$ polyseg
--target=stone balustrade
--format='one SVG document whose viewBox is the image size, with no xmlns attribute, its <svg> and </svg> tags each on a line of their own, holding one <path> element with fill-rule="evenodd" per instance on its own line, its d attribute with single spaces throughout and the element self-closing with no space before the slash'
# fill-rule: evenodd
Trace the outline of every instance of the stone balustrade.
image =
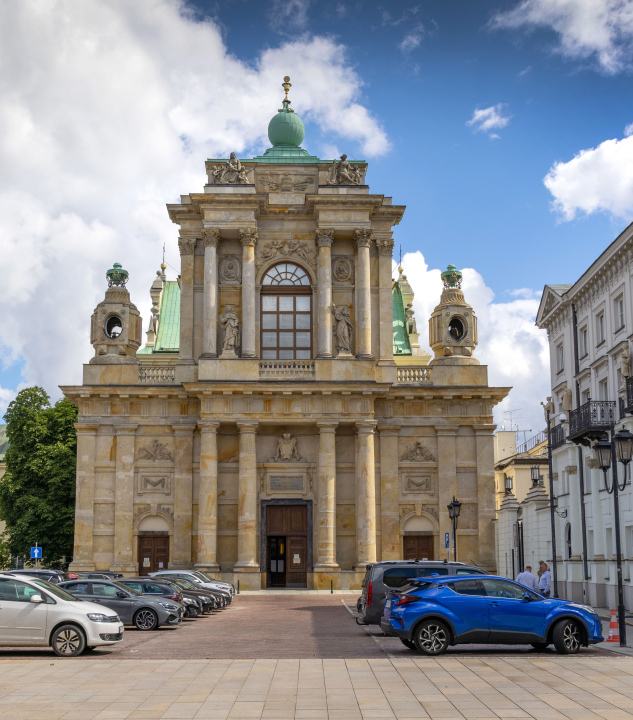
<svg viewBox="0 0 633 720">
<path fill-rule="evenodd" d="M 315 361 L 289 360 L 271 360 L 259 362 L 259 375 L 260 379 L 315 379 Z"/>
<path fill-rule="evenodd" d="M 141 366 L 139 368 L 139 380 L 141 383 L 154 384 L 173 384 L 175 381 L 175 366 Z"/>
<path fill-rule="evenodd" d="M 420 366 L 418 367 L 401 367 L 397 369 L 397 385 L 432 385 L 432 368 L 425 366 Z"/>
</svg>

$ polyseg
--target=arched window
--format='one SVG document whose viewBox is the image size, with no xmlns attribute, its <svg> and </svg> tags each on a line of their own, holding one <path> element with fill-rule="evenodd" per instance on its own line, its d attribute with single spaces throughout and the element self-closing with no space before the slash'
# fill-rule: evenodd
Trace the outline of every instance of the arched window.
<svg viewBox="0 0 633 720">
<path fill-rule="evenodd" d="M 261 294 L 261 359 L 304 360 L 312 358 L 312 293 L 309 276 L 301 267 L 293 263 L 281 263 L 269 269 L 263 278 Z"/>
</svg>

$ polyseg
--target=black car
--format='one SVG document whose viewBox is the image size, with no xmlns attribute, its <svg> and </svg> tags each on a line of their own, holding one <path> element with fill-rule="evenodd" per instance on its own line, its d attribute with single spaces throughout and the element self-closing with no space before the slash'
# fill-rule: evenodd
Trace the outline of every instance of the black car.
<svg viewBox="0 0 633 720">
<path fill-rule="evenodd" d="M 144 577 L 129 578 L 125 577 L 118 582 L 142 594 L 161 596 L 179 603 L 183 606 L 186 617 L 197 617 L 204 612 L 204 607 L 202 601 L 198 598 L 188 593 L 182 591 L 172 584 L 152 578 Z"/>
<path fill-rule="evenodd" d="M 165 575 L 156 574 L 152 576 L 162 580 L 172 582 L 184 590 L 201 592 L 208 596 L 210 596 L 217 600 L 219 608 L 223 608 L 230 604 L 231 600 L 231 596 L 225 591 L 216 589 L 212 589 L 195 584 L 187 578 L 173 574 Z"/>
<path fill-rule="evenodd" d="M 154 630 L 163 625 L 176 625 L 180 623 L 184 612 L 182 606 L 174 601 L 158 597 L 143 595 L 128 587 L 113 581 L 80 579 L 68 581 L 59 585 L 79 600 L 96 603 L 112 609 L 120 618 L 124 625 L 133 625 L 140 630 Z"/>
<path fill-rule="evenodd" d="M 190 597 L 198 599 L 202 603 L 203 613 L 211 613 L 213 610 L 221 608 L 221 604 L 219 598 L 213 595 L 211 591 L 204 589 L 201 590 L 197 587 L 188 588 L 184 582 L 181 586 L 173 580 L 165 578 L 155 578 L 163 582 L 172 586 L 176 591 L 186 597 Z"/>
<path fill-rule="evenodd" d="M 91 572 L 79 572 L 74 574 L 79 578 L 88 579 L 94 579 L 117 580 L 123 577 L 123 575 L 118 573 L 114 573 L 106 571 L 95 571 Z"/>
<path fill-rule="evenodd" d="M 356 622 L 361 625 L 380 624 L 384 609 L 387 592 L 401 588 L 414 578 L 448 575 L 454 576 L 461 575 L 482 575 L 489 574 L 480 568 L 459 562 L 406 560 L 408 561 L 384 561 L 368 565 L 366 571 L 362 586 L 362 594 L 357 603 L 358 616 Z"/>
<path fill-rule="evenodd" d="M 45 569 L 41 568 L 35 569 L 17 569 L 6 571 L 5 572 L 12 575 L 21 575 L 35 578 L 49 582 L 58 585 L 63 582 L 70 579 L 69 575 L 60 570 L 52 569 Z"/>
</svg>

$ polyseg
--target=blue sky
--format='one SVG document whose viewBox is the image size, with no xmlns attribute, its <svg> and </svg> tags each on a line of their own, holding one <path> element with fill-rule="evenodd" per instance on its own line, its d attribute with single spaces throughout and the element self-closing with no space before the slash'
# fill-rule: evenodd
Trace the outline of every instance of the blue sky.
<svg viewBox="0 0 633 720">
<path fill-rule="evenodd" d="M 204 159 L 235 152 L 246 158 L 267 148 L 266 125 L 281 103 L 281 77 L 291 75 L 293 107 L 306 122 L 305 148 L 327 160 L 343 152 L 370 162 L 367 180 L 373 192 L 389 195 L 408 208 L 394 238 L 415 293 L 417 318 L 424 342 L 428 317 L 439 295 L 439 272 L 450 262 L 466 269 L 464 288 L 481 321 L 478 357 L 490 367 L 490 382 L 515 388 L 496 416 L 503 423 L 503 410 L 523 408 L 521 425 L 541 429 L 540 399 L 548 390 L 547 341 L 533 323 L 543 284 L 574 281 L 633 218 L 632 0 L 427 0 L 423 2 L 200 0 L 110 0 L 38 2 L 0 3 L 0 252 L 5 270 L 0 299 L 0 413 L 21 385 L 41 384 L 56 398 L 60 385 L 81 383 L 81 366 L 93 355 L 89 340 L 90 314 L 103 296 L 105 270 L 117 261 L 130 271 L 129 289 L 147 325 L 150 287 L 165 245 L 171 278 L 179 266 L 176 228 L 168 219 L 164 203 L 178 201 L 180 194 L 199 191 L 204 183 Z"/>
</svg>

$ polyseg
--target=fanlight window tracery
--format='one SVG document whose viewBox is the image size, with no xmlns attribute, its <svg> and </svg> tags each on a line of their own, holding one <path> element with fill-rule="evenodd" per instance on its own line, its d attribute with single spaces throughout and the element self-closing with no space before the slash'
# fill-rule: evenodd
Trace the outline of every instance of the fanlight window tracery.
<svg viewBox="0 0 633 720">
<path fill-rule="evenodd" d="M 282 263 L 275 266 L 268 270 L 263 279 L 262 284 L 266 286 L 285 285 L 283 286 L 296 285 L 310 286 L 310 279 L 306 272 L 300 267 L 291 263 Z"/>
</svg>

